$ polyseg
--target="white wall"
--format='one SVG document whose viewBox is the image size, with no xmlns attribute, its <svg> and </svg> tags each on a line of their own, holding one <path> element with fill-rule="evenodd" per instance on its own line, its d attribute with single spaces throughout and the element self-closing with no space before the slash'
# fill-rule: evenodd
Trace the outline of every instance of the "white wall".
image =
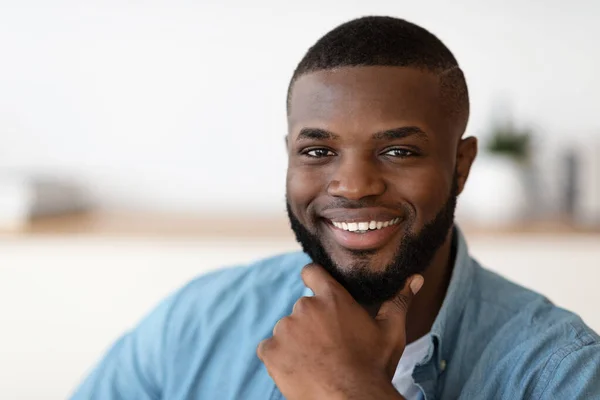
<svg viewBox="0 0 600 400">
<path fill-rule="evenodd" d="M 168 294 L 197 275 L 216 268 L 241 263 L 298 248 L 291 237 L 277 240 L 166 240 L 103 238 L 54 238 L 4 239 L 0 243 L 0 398 L 8 400 L 62 400 L 98 360 L 109 345 Z M 478 238 L 469 241 L 471 251 L 484 265 L 524 285 L 542 292 L 559 305 L 578 312 L 592 328 L 600 331 L 600 315 L 597 310 L 600 298 L 597 286 L 599 280 L 600 240 L 596 237 L 581 238 L 565 237 L 505 236 Z"/>
<path fill-rule="evenodd" d="M 474 0 L 452 1 L 306 1 L 300 2 L 184 1 L 85 1 L 1 0 L 0 7 L 0 169 L 64 173 L 84 181 L 103 207 L 191 211 L 220 210 L 255 211 L 282 210 L 286 158 L 282 139 L 286 131 L 284 102 L 288 79 L 305 50 L 323 33 L 347 19 L 368 14 L 388 14 L 416 21 L 440 36 L 452 49 L 465 70 L 471 88 L 473 108 L 470 134 L 479 134 L 485 129 L 493 102 L 498 96 L 514 100 L 514 113 L 519 120 L 536 125 L 544 135 L 555 139 L 600 132 L 597 110 L 600 103 L 600 54 L 598 50 L 600 3 L 591 0 L 478 2 Z"/>
</svg>

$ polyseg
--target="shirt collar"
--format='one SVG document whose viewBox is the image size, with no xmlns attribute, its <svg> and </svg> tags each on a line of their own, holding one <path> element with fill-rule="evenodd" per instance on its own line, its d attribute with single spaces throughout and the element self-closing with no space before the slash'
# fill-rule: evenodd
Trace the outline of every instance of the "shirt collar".
<svg viewBox="0 0 600 400">
<path fill-rule="evenodd" d="M 451 344 L 457 333 L 460 323 L 460 318 L 470 293 L 473 279 L 474 266 L 469 254 L 465 238 L 459 228 L 455 226 L 454 231 L 456 247 L 456 252 L 455 261 L 449 285 L 443 303 L 431 329 L 431 333 L 434 343 L 437 347 L 437 351 L 438 363 L 448 360 Z M 425 361 L 428 362 L 433 355 L 434 349 L 430 347 L 430 351 Z"/>
</svg>

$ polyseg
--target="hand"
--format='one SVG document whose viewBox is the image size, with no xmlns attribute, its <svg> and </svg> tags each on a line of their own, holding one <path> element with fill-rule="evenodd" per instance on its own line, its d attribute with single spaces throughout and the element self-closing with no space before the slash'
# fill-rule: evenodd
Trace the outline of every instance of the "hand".
<svg viewBox="0 0 600 400">
<path fill-rule="evenodd" d="M 402 399 L 390 383 L 406 344 L 405 327 L 406 315 L 412 299 L 424 283 L 421 275 L 411 277 L 401 292 L 390 301 L 383 303 L 375 320 L 359 305 L 345 289 L 320 266 L 310 263 L 302 272 L 302 280 L 315 293 L 315 297 L 302 297 L 295 304 L 291 315 L 283 318 L 274 326 L 273 336 L 259 343 L 257 353 L 282 393 L 289 400 L 338 399 Z"/>
</svg>

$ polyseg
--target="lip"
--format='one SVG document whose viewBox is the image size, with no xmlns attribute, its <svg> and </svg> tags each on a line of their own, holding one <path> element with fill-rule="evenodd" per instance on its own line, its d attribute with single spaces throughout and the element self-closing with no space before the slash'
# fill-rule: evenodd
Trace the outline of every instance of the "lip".
<svg viewBox="0 0 600 400">
<path fill-rule="evenodd" d="M 375 250 L 381 248 L 389 242 L 398 232 L 403 222 L 402 217 L 399 223 L 380 229 L 370 230 L 364 233 L 357 233 L 348 231 L 335 227 L 331 222 L 364 222 L 372 220 L 379 221 L 385 221 L 398 218 L 398 214 L 393 214 L 387 211 L 379 211 L 363 209 L 358 209 L 354 210 L 345 210 L 344 216 L 336 210 L 327 213 L 330 217 L 325 218 L 323 222 L 327 227 L 336 243 L 342 247 L 351 250 Z"/>
</svg>

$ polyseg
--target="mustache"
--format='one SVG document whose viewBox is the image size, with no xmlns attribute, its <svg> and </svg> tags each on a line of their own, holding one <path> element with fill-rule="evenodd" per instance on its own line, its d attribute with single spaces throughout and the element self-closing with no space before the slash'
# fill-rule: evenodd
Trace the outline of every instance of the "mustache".
<svg viewBox="0 0 600 400">
<path fill-rule="evenodd" d="M 326 205 L 322 207 L 312 207 L 313 215 L 321 215 L 328 210 L 333 209 L 359 210 L 365 208 L 381 208 L 389 210 L 398 210 L 398 214 L 403 216 L 408 222 L 414 222 L 416 216 L 416 212 L 411 205 L 401 202 L 389 202 L 383 203 L 374 199 L 365 198 L 357 200 L 351 200 L 343 198 L 335 198 Z"/>
<path fill-rule="evenodd" d="M 331 209 L 337 209 L 341 208 L 348 209 L 375 208 L 379 207 L 383 208 L 394 209 L 400 209 L 404 210 L 408 207 L 402 203 L 386 204 L 382 204 L 370 199 L 351 200 L 343 198 L 336 198 L 321 208 L 320 207 L 320 211 L 323 211 Z"/>
</svg>

